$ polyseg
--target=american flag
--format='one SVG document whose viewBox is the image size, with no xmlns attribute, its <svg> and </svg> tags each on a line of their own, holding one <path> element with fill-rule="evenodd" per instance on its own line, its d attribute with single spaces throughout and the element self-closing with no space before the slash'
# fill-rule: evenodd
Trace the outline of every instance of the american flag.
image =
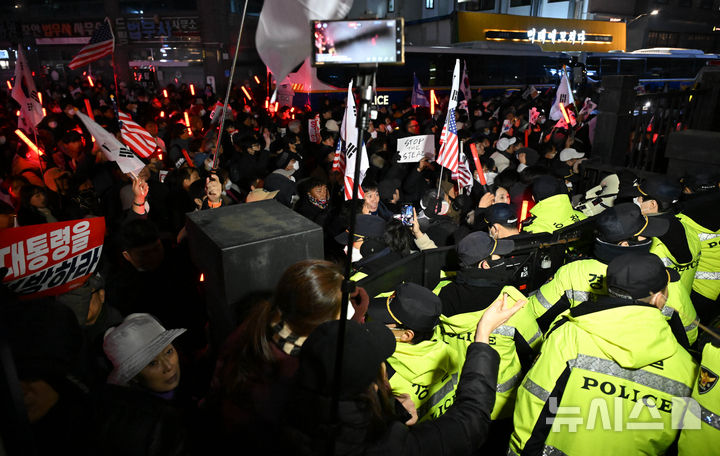
<svg viewBox="0 0 720 456">
<path fill-rule="evenodd" d="M 333 160 L 331 171 L 336 171 L 344 175 L 346 166 L 346 158 L 345 153 L 342 149 L 342 140 L 338 139 L 337 147 L 335 153 Z"/>
<path fill-rule="evenodd" d="M 441 146 L 438 156 L 437 163 L 442 166 L 448 169 L 454 173 L 458 173 L 459 144 L 455 119 L 455 111 L 452 107 L 448 112 L 445 125 L 442 131 L 440 140 Z"/>
<path fill-rule="evenodd" d="M 461 191 L 464 188 L 471 188 L 473 184 L 473 177 L 472 172 L 470 169 L 466 155 L 461 150 L 460 154 L 458 166 L 458 170 L 456 173 L 452 173 L 452 178 L 458 182 L 458 187 Z"/>
<path fill-rule="evenodd" d="M 119 111 L 118 115 L 121 126 L 121 131 L 123 142 L 141 158 L 149 158 L 156 150 L 157 144 L 153 136 L 138 124 L 132 120 L 131 116 L 125 112 Z"/>
<path fill-rule="evenodd" d="M 71 69 L 76 69 L 113 53 L 115 41 L 112 31 L 109 19 L 107 17 L 100 27 L 96 29 L 87 45 L 83 47 L 79 53 L 74 57 L 68 66 Z"/>
</svg>

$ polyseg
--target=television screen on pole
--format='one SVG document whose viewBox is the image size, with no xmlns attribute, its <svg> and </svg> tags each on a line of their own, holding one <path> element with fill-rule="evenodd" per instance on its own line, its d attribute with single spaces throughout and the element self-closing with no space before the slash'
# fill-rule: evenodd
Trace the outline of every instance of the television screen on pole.
<svg viewBox="0 0 720 456">
<path fill-rule="evenodd" d="M 374 64 L 404 64 L 404 51 L 403 18 L 398 19 L 368 20 L 334 21 L 312 21 L 312 56 L 314 65 L 351 65 Z"/>
</svg>

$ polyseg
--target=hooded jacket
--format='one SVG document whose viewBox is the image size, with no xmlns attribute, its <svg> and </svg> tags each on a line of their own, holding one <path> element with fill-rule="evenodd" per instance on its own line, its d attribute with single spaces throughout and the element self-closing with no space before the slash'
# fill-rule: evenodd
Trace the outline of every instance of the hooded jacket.
<svg viewBox="0 0 720 456">
<path fill-rule="evenodd" d="M 690 355 L 676 341 L 662 314 L 657 308 L 641 302 L 600 296 L 596 301 L 587 301 L 572 309 L 568 315 L 555 324 L 544 343 L 542 352 L 518 390 L 509 454 L 564 454 L 569 455 L 596 454 L 600 448 L 603 454 L 663 454 L 676 438 L 678 431 L 672 427 L 673 398 L 689 396 L 697 371 L 697 366 Z"/>
</svg>

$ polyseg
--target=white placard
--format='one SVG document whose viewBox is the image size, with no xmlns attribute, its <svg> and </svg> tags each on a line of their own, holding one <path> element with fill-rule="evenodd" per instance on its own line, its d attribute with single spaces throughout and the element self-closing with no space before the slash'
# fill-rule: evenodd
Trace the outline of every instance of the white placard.
<svg viewBox="0 0 720 456">
<path fill-rule="evenodd" d="M 400 156 L 399 163 L 406 163 L 419 162 L 424 156 L 434 161 L 435 155 L 434 135 L 419 135 L 397 139 L 397 150 Z"/>
</svg>

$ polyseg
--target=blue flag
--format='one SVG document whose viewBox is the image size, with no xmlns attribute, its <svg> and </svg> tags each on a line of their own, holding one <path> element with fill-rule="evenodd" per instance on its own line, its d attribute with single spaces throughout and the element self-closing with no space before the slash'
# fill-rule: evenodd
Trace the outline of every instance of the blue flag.
<svg viewBox="0 0 720 456">
<path fill-rule="evenodd" d="M 411 105 L 414 107 L 422 106 L 423 107 L 430 107 L 430 102 L 426 96 L 414 72 L 413 76 L 414 80 L 412 96 L 411 101 Z"/>
</svg>

